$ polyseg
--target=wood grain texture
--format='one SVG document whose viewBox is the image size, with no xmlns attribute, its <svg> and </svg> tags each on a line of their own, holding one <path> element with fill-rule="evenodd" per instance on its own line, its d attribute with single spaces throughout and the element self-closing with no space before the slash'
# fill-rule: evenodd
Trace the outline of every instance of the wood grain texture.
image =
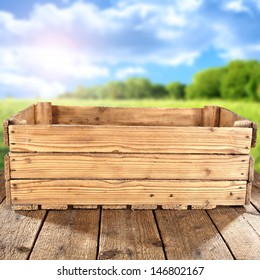
<svg viewBox="0 0 260 280">
<path fill-rule="evenodd" d="M 259 235 L 260 223 L 260 215 L 252 206 L 248 205 L 249 206 L 233 209 L 235 208 L 219 208 L 212 210 L 207 210 L 210 216 L 214 223 L 217 227 L 236 259 L 245 260 L 249 260 L 260 259 L 260 239 Z"/>
<path fill-rule="evenodd" d="M 245 118 L 236 114 L 233 112 L 229 110 L 224 108 L 220 108 L 220 121 L 219 126 L 222 127 L 233 127 L 235 122 L 235 121 L 244 120 L 245 120 Z"/>
<path fill-rule="evenodd" d="M 9 124 L 9 120 L 7 119 L 8 120 L 4 120 L 3 125 L 3 140 L 4 146 L 9 146 L 9 135 L 8 130 Z"/>
<path fill-rule="evenodd" d="M 0 260 L 23 260 L 27 259 L 31 251 L 38 232 L 43 222 L 45 215 L 46 211 L 24 211 L 14 212 L 3 202 L 0 206 L 0 249 Z"/>
<path fill-rule="evenodd" d="M 50 154 L 30 153 L 26 154 L 10 153 L 10 157 L 11 179 L 33 178 L 38 179 L 46 178 L 65 179 L 132 179 L 168 179 L 225 180 L 248 180 L 249 159 L 249 155 L 203 155 L 147 154 L 71 154 L 60 153 Z"/>
<path fill-rule="evenodd" d="M 5 185 L 6 197 L 6 201 L 7 205 L 11 205 L 11 197 L 10 180 L 10 158 L 9 153 L 5 155 L 4 160 L 4 169 Z"/>
<path fill-rule="evenodd" d="M 216 106 L 204 106 L 203 111 L 202 109 L 203 122 L 203 126 L 206 127 L 218 127 L 220 122 L 220 107 Z"/>
<path fill-rule="evenodd" d="M 96 205 L 72 205 L 73 209 L 96 209 L 99 207 Z"/>
<path fill-rule="evenodd" d="M 15 124 L 19 125 L 24 124 L 24 125 L 26 124 L 30 125 L 31 124 L 35 124 L 35 106 L 34 104 L 12 116 L 9 120 L 10 124 Z"/>
<path fill-rule="evenodd" d="M 260 174 L 255 171 L 254 172 L 254 178 L 253 185 L 260 188 Z"/>
<path fill-rule="evenodd" d="M 168 126 L 201 126 L 201 114 L 202 110 L 197 108 L 193 109 L 164 108 L 137 108 L 103 107 L 89 107 L 67 106 L 52 106 L 53 114 L 53 124 L 74 124 L 97 125 L 129 125 Z"/>
<path fill-rule="evenodd" d="M 256 208 L 260 213 L 260 187 L 257 187 L 253 185 L 252 188 L 251 202 Z"/>
<path fill-rule="evenodd" d="M 4 173 L 0 171 L 0 202 L 1 204 L 4 199 L 6 194 L 5 188 L 5 184 Z"/>
<path fill-rule="evenodd" d="M 68 209 L 68 205 L 64 204 L 65 205 L 61 204 L 41 204 L 41 209 L 52 210 L 66 210 Z"/>
<path fill-rule="evenodd" d="M 102 205 L 102 209 L 127 209 L 127 205 Z"/>
<path fill-rule="evenodd" d="M 243 120 L 239 120 L 234 122 L 234 127 L 247 127 L 252 129 L 251 146 L 251 147 L 255 147 L 256 146 L 257 134 L 257 130 L 258 128 L 257 123 L 244 119 Z"/>
<path fill-rule="evenodd" d="M 227 259 L 232 259 L 232 256 L 220 235 L 204 210 L 180 211 L 162 210 L 155 210 L 157 222 L 160 230 L 163 243 L 164 243 L 167 259 L 189 259 L 193 260 L 195 259 L 212 260 L 216 259 L 220 260 Z"/>
<path fill-rule="evenodd" d="M 141 204 L 143 210 L 146 205 L 152 209 L 151 205 L 157 206 L 166 204 L 175 205 L 202 205 L 206 208 L 212 205 L 243 205 L 245 201 L 247 181 L 191 181 L 177 180 L 173 181 L 159 180 L 128 181 L 112 180 L 34 180 L 11 180 L 11 184 L 12 204 L 28 204 L 32 203 L 42 205 L 49 204 L 68 205 L 124 205 L 133 205 L 133 208 L 140 208 L 137 204 Z"/>
<path fill-rule="evenodd" d="M 24 205 L 20 204 L 21 205 L 12 205 L 12 210 L 17 211 L 22 211 L 20 210 L 27 211 L 38 210 L 39 208 L 39 206 L 38 205 L 28 204 Z"/>
<path fill-rule="evenodd" d="M 10 158 L 9 153 L 5 155 L 4 158 L 4 173 L 5 179 L 6 181 L 10 180 Z"/>
<path fill-rule="evenodd" d="M 152 210 L 135 211 L 127 210 L 103 210 L 102 213 L 100 239 L 100 244 L 98 257 L 99 259 L 134 260 L 165 259 L 161 241 L 155 222 Z"/>
<path fill-rule="evenodd" d="M 10 150 L 14 152 L 110 152 L 133 153 L 183 153 L 187 154 L 191 153 L 238 154 L 248 154 L 252 139 L 252 129 L 248 128 L 217 128 L 195 127 L 189 127 L 189 129 L 183 127 L 133 126 L 79 126 L 73 125 L 69 126 L 45 125 L 18 125 L 10 126 Z"/>
<path fill-rule="evenodd" d="M 40 102 L 42 103 L 37 103 L 35 106 L 35 124 L 41 124 L 45 125 L 52 124 L 52 107 L 51 102 Z"/>
<path fill-rule="evenodd" d="M 96 251 L 98 238 L 99 220 L 100 215 L 98 210 L 68 210 L 66 211 L 49 211 L 47 217 L 33 249 L 30 259 L 37 260 L 71 260 L 75 259 L 92 260 L 96 258 Z"/>
</svg>

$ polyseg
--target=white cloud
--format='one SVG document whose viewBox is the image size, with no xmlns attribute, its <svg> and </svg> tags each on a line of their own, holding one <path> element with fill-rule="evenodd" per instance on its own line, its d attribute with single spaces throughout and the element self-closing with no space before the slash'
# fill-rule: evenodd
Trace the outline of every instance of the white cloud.
<svg viewBox="0 0 260 280">
<path fill-rule="evenodd" d="M 244 4 L 242 0 L 234 0 L 229 2 L 228 2 L 224 5 L 224 9 L 226 10 L 240 13 L 241 12 L 245 12 L 250 14 L 251 12 L 249 8 Z"/>
<path fill-rule="evenodd" d="M 118 70 L 116 73 L 116 77 L 119 79 L 126 78 L 127 76 L 131 76 L 136 75 L 145 74 L 146 72 L 146 70 L 144 68 L 140 67 L 126 67 L 128 68 L 123 68 Z"/>
<path fill-rule="evenodd" d="M 204 0 L 189 0 L 183 1 L 163 0 L 159 1 L 153 0 L 121 0 L 106 8 L 101 8 L 94 4 L 86 3 L 82 1 L 70 3 L 64 8 L 59 8 L 53 4 L 37 4 L 31 12 L 29 18 L 19 19 L 9 13 L 0 11 L 0 71 L 2 75 L 0 86 L 11 88 L 10 76 L 13 80 L 14 90 L 18 81 L 26 81 L 31 86 L 26 89 L 33 94 L 37 94 L 36 84 L 47 92 L 53 92 L 47 85 L 54 85 L 55 90 L 59 91 L 62 84 L 65 89 L 73 82 L 74 84 L 97 78 L 121 77 L 133 74 L 144 74 L 148 64 L 177 66 L 182 65 L 191 65 L 206 50 L 210 48 L 217 50 L 220 56 L 226 59 L 235 58 L 260 58 L 260 51 L 258 47 L 260 43 L 260 31 L 259 27 L 260 9 L 259 1 L 253 0 L 230 0 L 223 5 L 223 1 Z M 121 64 L 126 65 L 125 69 L 121 69 L 117 72 L 113 70 Z M 39 90 L 43 95 L 43 90 Z"/>
<path fill-rule="evenodd" d="M 34 96 L 39 96 L 43 98 L 49 98 L 54 96 L 65 91 L 65 88 L 63 84 L 57 82 L 53 82 L 49 83 L 44 80 L 41 79 L 33 76 L 25 76 L 13 74 L 4 73 L 0 73 L 0 83 L 3 87 L 8 89 L 10 87 L 18 93 L 19 93 L 19 97 L 23 92 L 23 96 L 27 96 L 27 97 L 31 96 L 36 97 Z"/>
</svg>

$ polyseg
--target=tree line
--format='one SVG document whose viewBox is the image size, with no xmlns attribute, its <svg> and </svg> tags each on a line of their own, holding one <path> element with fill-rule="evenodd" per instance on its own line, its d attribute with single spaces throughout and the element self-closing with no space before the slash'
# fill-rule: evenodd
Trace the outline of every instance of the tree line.
<svg viewBox="0 0 260 280">
<path fill-rule="evenodd" d="M 135 99 L 156 98 L 185 99 L 217 98 L 228 99 L 248 99 L 258 101 L 260 100 L 260 62 L 253 60 L 246 61 L 236 60 L 223 67 L 206 69 L 197 73 L 193 76 L 192 83 L 188 85 L 178 82 L 172 82 L 166 85 L 152 83 L 149 79 L 142 77 L 131 77 L 123 81 L 115 81 L 109 82 L 103 85 L 89 87 L 79 86 L 72 92 L 67 92 L 59 96 L 62 98 L 103 99 Z"/>
</svg>

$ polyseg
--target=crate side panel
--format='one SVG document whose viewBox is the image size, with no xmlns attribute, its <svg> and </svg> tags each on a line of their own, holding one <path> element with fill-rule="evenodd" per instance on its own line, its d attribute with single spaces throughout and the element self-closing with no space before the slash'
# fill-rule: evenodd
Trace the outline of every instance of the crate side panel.
<svg viewBox="0 0 260 280">
<path fill-rule="evenodd" d="M 9 136 L 8 129 L 9 125 L 9 121 L 8 119 L 4 121 L 3 124 L 3 142 L 4 146 L 7 146 L 5 147 L 9 146 Z"/>
<path fill-rule="evenodd" d="M 38 204 L 47 204 L 94 205 L 133 205 L 137 204 L 156 205 L 197 205 L 243 205 L 245 201 L 247 181 L 212 181 L 178 180 L 133 180 L 129 181 L 119 180 L 11 180 L 12 204 L 25 204 L 29 203 Z"/>
<path fill-rule="evenodd" d="M 24 178 L 48 178 L 103 179 L 180 179 L 241 180 L 247 180 L 248 176 L 249 162 L 249 155 L 209 155 L 159 154 L 100 154 L 96 153 L 92 154 L 54 153 L 55 154 L 27 153 L 10 153 L 11 174 L 11 178 L 15 179 Z"/>
<path fill-rule="evenodd" d="M 245 120 L 245 118 L 231 111 L 224 108 L 220 108 L 220 127 L 233 127 L 235 121 L 244 120 Z"/>
<path fill-rule="evenodd" d="M 34 104 L 12 116 L 9 120 L 10 124 L 35 124 L 35 106 Z"/>
<path fill-rule="evenodd" d="M 252 135 L 250 128 L 229 128 L 185 127 L 131 126 L 65 126 L 67 125 L 60 126 L 40 125 L 28 126 L 10 126 L 11 134 L 10 132 L 11 151 L 16 152 L 111 152 L 134 153 L 174 153 L 197 154 L 204 153 L 227 154 L 248 154 Z"/>
<path fill-rule="evenodd" d="M 177 126 L 201 126 L 201 121 L 202 109 L 195 108 L 193 109 L 160 108 L 142 108 L 98 107 L 88 107 L 66 106 L 52 106 L 53 114 L 53 124 L 75 124 L 98 125 L 144 125 Z"/>
</svg>

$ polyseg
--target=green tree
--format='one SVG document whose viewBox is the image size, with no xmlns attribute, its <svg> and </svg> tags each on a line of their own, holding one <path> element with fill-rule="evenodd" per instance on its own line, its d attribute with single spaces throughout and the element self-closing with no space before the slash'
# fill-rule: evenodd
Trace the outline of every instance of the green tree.
<svg viewBox="0 0 260 280">
<path fill-rule="evenodd" d="M 101 90 L 99 90 L 103 98 L 117 99 L 121 99 L 125 98 L 125 84 L 122 82 L 113 81 L 104 85 Z"/>
<path fill-rule="evenodd" d="M 170 98 L 179 99 L 184 99 L 185 95 L 185 85 L 179 82 L 171 82 L 173 83 L 169 83 L 166 87 L 167 92 L 168 90 L 168 95 Z"/>
<path fill-rule="evenodd" d="M 199 72 L 194 76 L 192 84 L 186 87 L 186 91 L 185 93 L 187 98 L 191 99 L 196 98 L 216 98 L 220 97 L 221 92 L 220 90 L 221 86 L 221 82 L 225 74 L 226 70 L 226 68 L 212 68 Z"/>
<path fill-rule="evenodd" d="M 151 90 L 151 96 L 154 98 L 166 98 L 164 97 L 168 96 L 168 92 L 164 86 L 160 84 L 153 84 Z"/>
<path fill-rule="evenodd" d="M 124 84 L 125 84 L 125 98 L 134 99 L 140 99 L 149 98 L 151 95 L 151 90 L 152 86 L 149 80 L 145 78 L 141 78 L 131 77 L 126 80 Z"/>
<path fill-rule="evenodd" d="M 237 61 L 233 61 L 228 65 L 226 74 L 223 78 L 221 86 L 221 96 L 225 99 L 235 99 L 244 98 L 248 96 L 246 91 L 245 88 L 250 79 L 250 69 L 248 62 L 243 61 L 239 60 L 235 60 Z"/>
<path fill-rule="evenodd" d="M 250 75 L 248 83 L 245 86 L 245 90 L 248 98 L 252 100 L 260 100 L 260 63 L 256 61 L 251 61 L 248 66 L 249 66 L 249 69 Z"/>
</svg>

